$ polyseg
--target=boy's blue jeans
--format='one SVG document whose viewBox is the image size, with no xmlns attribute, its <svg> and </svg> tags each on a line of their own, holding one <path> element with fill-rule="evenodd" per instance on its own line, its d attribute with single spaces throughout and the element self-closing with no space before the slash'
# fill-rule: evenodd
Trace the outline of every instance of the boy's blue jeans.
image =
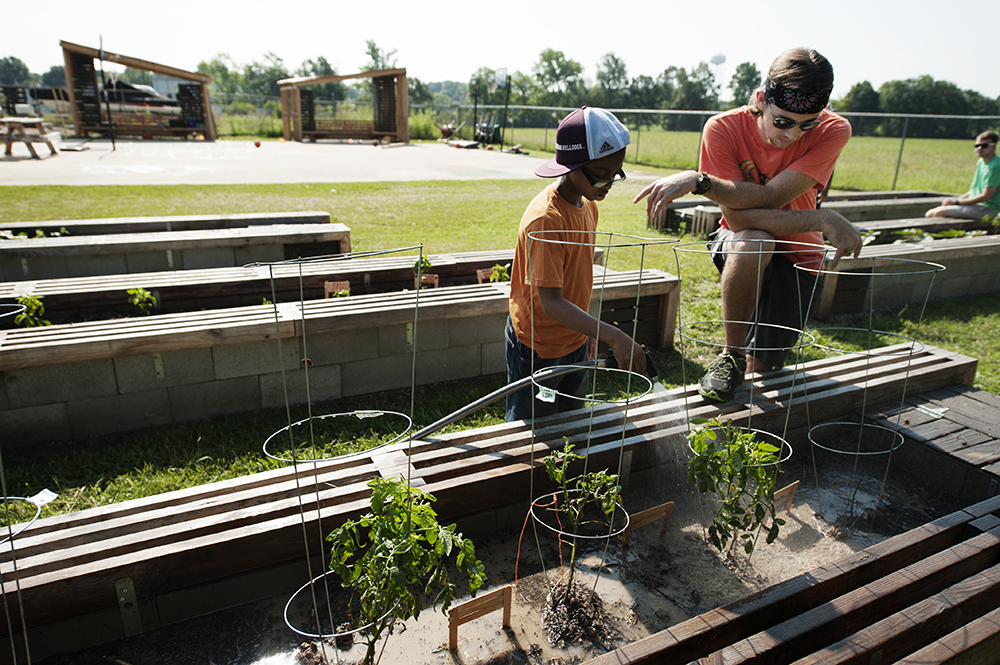
<svg viewBox="0 0 1000 665">
<path fill-rule="evenodd" d="M 507 396 L 505 421 L 527 420 L 569 410 L 583 407 L 582 401 L 567 396 L 584 397 L 586 393 L 588 371 L 582 370 L 541 382 L 544 386 L 558 392 L 553 403 L 534 399 L 538 389 L 536 385 L 530 382 L 523 388 Z M 558 358 L 542 359 L 529 348 L 520 342 L 515 334 L 510 316 L 505 327 L 505 349 L 508 385 L 513 383 L 541 369 L 553 366 L 578 364 L 587 360 L 588 352 L 587 342 L 574 352 Z M 534 415 L 532 411 L 532 403 L 534 403 Z"/>
</svg>

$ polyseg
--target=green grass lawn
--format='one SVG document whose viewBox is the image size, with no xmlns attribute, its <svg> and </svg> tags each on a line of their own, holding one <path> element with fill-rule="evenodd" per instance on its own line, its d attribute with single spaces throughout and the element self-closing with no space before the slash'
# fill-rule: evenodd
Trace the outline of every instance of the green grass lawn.
<svg viewBox="0 0 1000 665">
<path fill-rule="evenodd" d="M 311 210 L 329 211 L 333 220 L 348 225 L 355 251 L 395 248 L 423 244 L 426 254 L 513 247 L 520 215 L 530 199 L 546 184 L 540 180 L 479 182 L 355 183 L 326 184 L 97 187 L 0 187 L 0 221 L 30 221 L 43 209 L 48 219 Z M 8 495 L 29 496 L 47 487 L 61 495 L 45 514 L 71 511 L 261 471 L 278 465 L 262 454 L 264 439 L 288 423 L 282 410 L 132 433 L 2 452 Z M 682 275 L 682 321 L 706 321 L 720 318 L 718 275 L 705 254 L 676 252 L 663 242 L 672 238 L 645 227 L 644 204 L 631 204 L 633 197 L 651 179 L 631 176 L 601 204 L 600 230 L 651 239 L 644 248 L 611 248 L 607 264 L 614 269 L 655 268 Z M 921 341 L 980 359 L 976 386 L 1000 395 L 1000 303 L 995 295 L 933 302 L 920 323 L 915 307 L 881 316 L 876 328 L 918 337 Z M 415 428 L 424 426 L 501 386 L 505 377 L 496 376 L 439 385 L 347 399 L 318 407 L 325 413 L 362 409 L 384 409 L 409 413 L 412 399 Z M 653 354 L 665 386 L 696 382 L 701 368 L 713 354 L 711 349 L 685 349 L 686 363 L 677 350 L 655 350 Z M 501 402 L 457 424 L 462 427 L 482 426 L 503 420 Z"/>
</svg>

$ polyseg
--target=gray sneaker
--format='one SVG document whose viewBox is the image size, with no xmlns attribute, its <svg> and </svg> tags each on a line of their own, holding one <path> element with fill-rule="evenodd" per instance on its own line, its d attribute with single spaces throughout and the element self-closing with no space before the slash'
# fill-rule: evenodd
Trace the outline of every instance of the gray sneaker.
<svg viewBox="0 0 1000 665">
<path fill-rule="evenodd" d="M 737 388 L 743 383 L 747 367 L 747 361 L 745 357 L 741 357 L 728 353 L 722 353 L 709 366 L 705 375 L 701 380 L 698 391 L 704 398 L 719 402 L 728 402 L 732 399 Z"/>
</svg>

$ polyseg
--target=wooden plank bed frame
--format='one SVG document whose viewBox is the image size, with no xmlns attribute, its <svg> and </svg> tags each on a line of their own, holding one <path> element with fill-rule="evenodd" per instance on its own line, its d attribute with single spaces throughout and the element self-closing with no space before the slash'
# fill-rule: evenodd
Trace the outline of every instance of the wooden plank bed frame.
<svg viewBox="0 0 1000 665">
<path fill-rule="evenodd" d="M 884 354 L 812 362 L 799 369 L 753 377 L 753 400 L 748 400 L 750 385 L 721 411 L 715 404 L 686 405 L 695 397 L 694 386 L 650 394 L 631 403 L 623 437 L 621 404 L 608 404 L 538 420 L 533 432 L 526 422 L 514 422 L 409 441 L 328 462 L 301 464 L 250 476 L 39 520 L 15 539 L 16 572 L 9 547 L 0 554 L 5 593 L 20 594 L 36 659 L 121 637 L 125 630 L 118 600 L 119 583 L 127 579 L 136 593 L 136 608 L 144 630 L 202 613 L 252 599 L 253 592 L 274 593 L 268 586 L 246 583 L 254 575 L 305 559 L 305 541 L 314 547 L 330 529 L 367 508 L 369 491 L 365 483 L 376 476 L 404 476 L 438 498 L 435 507 L 442 520 L 459 520 L 461 529 L 473 538 L 494 532 L 505 515 L 525 515 L 530 487 L 547 492 L 542 458 L 552 449 L 562 449 L 565 436 L 581 450 L 589 437 L 590 463 L 616 468 L 622 450 L 631 451 L 631 469 L 662 465 L 662 446 L 686 435 L 689 417 L 725 415 L 737 423 L 780 432 L 787 419 L 792 429 L 850 412 L 857 408 L 862 388 L 856 381 L 865 377 L 870 400 L 972 381 L 976 361 L 928 346 L 909 358 L 891 346 Z M 921 560 L 931 551 L 962 548 L 972 522 L 999 509 L 997 500 L 948 517 L 746 600 L 702 616 L 601 659 L 598 663 L 663 662 L 662 651 L 679 663 L 696 659 Z M 71 625 L 88 627 L 79 638 L 88 644 L 69 644 L 65 636 Z M 809 374 L 807 413 L 801 376 L 802 369 Z M 21 630 L 19 614 L 11 617 L 17 633 Z"/>
</svg>

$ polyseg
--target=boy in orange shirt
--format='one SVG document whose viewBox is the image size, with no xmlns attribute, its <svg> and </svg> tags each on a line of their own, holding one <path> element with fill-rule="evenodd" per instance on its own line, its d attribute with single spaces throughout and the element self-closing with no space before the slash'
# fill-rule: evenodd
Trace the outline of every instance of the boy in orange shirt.
<svg viewBox="0 0 1000 665">
<path fill-rule="evenodd" d="M 626 179 L 622 168 L 630 134 L 614 115 L 604 109 L 583 107 L 567 115 L 556 131 L 556 157 L 536 169 L 536 176 L 558 179 L 534 198 L 522 215 L 511 273 L 510 311 L 505 332 L 508 383 L 513 383 L 543 368 L 558 365 L 575 365 L 595 356 L 596 338 L 609 344 L 621 367 L 645 373 L 645 357 L 641 347 L 620 329 L 600 322 L 588 313 L 592 291 L 594 246 L 598 217 L 596 202 L 604 199 L 614 184 Z M 582 406 L 577 398 L 586 394 L 586 372 L 582 371 L 562 375 L 544 383 L 555 400 L 534 399 L 534 386 L 530 385 L 507 396 L 506 421 L 526 420 Z"/>
</svg>

